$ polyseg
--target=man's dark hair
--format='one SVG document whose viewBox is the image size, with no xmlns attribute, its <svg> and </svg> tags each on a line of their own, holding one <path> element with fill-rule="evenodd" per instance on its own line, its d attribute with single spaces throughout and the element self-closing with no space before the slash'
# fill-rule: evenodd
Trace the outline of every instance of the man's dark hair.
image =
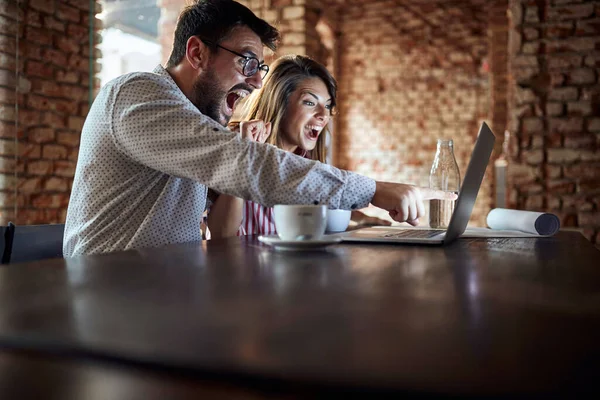
<svg viewBox="0 0 600 400">
<path fill-rule="evenodd" d="M 173 67 L 180 63 L 185 55 L 187 40 L 192 36 L 198 36 L 213 45 L 213 50 L 217 50 L 215 45 L 226 39 L 233 29 L 240 26 L 246 26 L 259 36 L 262 43 L 272 50 L 276 49 L 279 34 L 278 30 L 263 20 L 257 17 L 253 12 L 243 5 L 232 0 L 199 0 L 194 4 L 185 8 L 179 16 L 174 36 L 173 50 L 167 63 L 167 68 Z"/>
</svg>

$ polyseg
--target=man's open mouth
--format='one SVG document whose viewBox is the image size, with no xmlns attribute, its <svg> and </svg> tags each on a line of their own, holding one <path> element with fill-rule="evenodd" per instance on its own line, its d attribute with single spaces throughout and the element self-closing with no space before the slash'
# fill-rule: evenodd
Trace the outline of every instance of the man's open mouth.
<svg viewBox="0 0 600 400">
<path fill-rule="evenodd" d="M 246 97 L 249 93 L 248 91 L 240 89 L 232 91 L 226 96 L 226 103 L 228 110 L 232 114 L 238 101 L 241 99 Z"/>
</svg>

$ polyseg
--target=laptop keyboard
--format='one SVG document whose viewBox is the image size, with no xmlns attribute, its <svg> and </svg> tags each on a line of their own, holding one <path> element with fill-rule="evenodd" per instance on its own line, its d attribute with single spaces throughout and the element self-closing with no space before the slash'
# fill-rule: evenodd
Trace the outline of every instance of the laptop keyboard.
<svg viewBox="0 0 600 400">
<path fill-rule="evenodd" d="M 383 234 L 381 237 L 388 238 L 429 238 L 440 234 L 445 232 L 445 230 L 440 230 L 418 229 L 407 229 L 403 230 L 399 230 L 396 232 Z"/>
</svg>

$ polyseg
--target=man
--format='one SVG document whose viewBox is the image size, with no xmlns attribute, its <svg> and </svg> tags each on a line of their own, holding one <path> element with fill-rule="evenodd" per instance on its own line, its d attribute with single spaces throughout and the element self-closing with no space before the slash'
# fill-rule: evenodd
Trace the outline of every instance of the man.
<svg viewBox="0 0 600 400">
<path fill-rule="evenodd" d="M 381 182 L 299 157 L 270 145 L 242 139 L 224 127 L 230 119 L 237 101 L 262 86 L 262 78 L 268 68 L 263 61 L 263 45 L 273 49 L 279 36 L 278 31 L 240 4 L 230 0 L 205 0 L 186 8 L 180 16 L 175 33 L 174 47 L 166 69 L 158 65 L 152 73 L 134 73 L 121 76 L 104 86 L 91 107 L 82 132 L 79 156 L 67 217 L 63 251 L 65 257 L 201 240 L 200 221 L 207 204 L 207 188 L 270 206 L 277 204 L 327 204 L 332 208 L 355 209 L 371 204 L 388 210 L 395 220 L 416 224 L 423 213 L 423 198 L 447 198 L 445 193 L 399 184 Z"/>
</svg>

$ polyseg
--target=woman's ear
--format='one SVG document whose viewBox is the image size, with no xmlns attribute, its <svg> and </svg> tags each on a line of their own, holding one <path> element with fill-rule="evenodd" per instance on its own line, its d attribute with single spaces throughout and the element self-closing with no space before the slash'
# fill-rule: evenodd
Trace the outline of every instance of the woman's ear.
<svg viewBox="0 0 600 400">
<path fill-rule="evenodd" d="M 188 40 L 186 44 L 186 58 L 189 64 L 195 69 L 205 69 L 207 68 L 210 51 L 209 47 L 202 40 L 196 36 L 191 36 Z"/>
</svg>

